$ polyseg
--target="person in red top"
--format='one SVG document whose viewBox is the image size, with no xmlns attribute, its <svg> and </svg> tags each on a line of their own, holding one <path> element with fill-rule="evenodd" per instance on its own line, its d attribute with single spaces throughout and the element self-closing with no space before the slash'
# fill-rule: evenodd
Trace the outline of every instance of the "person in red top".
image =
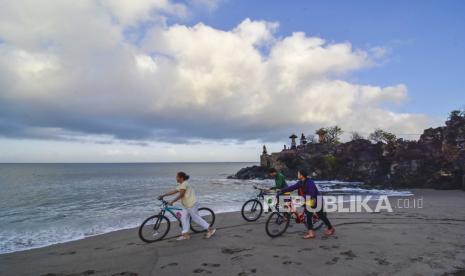
<svg viewBox="0 0 465 276">
<path fill-rule="evenodd" d="M 303 170 L 298 170 L 298 179 L 299 181 L 295 184 L 286 188 L 281 189 L 279 193 L 281 195 L 287 192 L 298 190 L 300 196 L 304 196 L 306 204 L 305 205 L 305 211 L 308 233 L 302 238 L 307 239 L 316 238 L 315 232 L 313 229 L 313 224 L 312 219 L 313 213 L 307 209 L 307 205 L 310 201 L 311 206 L 308 206 L 311 208 L 317 206 L 317 201 L 320 195 L 320 193 L 316 185 L 313 180 L 308 177 L 308 173 Z M 335 234 L 335 228 L 331 224 L 323 210 L 323 203 L 322 208 L 318 211 L 316 213 L 318 216 L 324 223 L 327 227 L 325 234 L 328 236 Z M 322 200 L 322 197 L 319 198 Z"/>
</svg>

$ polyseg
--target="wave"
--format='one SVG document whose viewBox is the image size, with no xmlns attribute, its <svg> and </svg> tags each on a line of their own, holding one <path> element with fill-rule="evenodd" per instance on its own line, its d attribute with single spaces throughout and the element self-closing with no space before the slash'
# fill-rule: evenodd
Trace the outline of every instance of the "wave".
<svg viewBox="0 0 465 276">
<path fill-rule="evenodd" d="M 99 187 L 86 186 L 88 194 L 67 198 L 67 201 L 56 199 L 57 201 L 46 202 L 33 208 L 25 207 L 6 210 L 0 214 L 0 220 L 4 226 L 0 231 L 0 254 L 39 248 L 51 245 L 78 240 L 115 231 L 138 227 L 143 219 L 157 212 L 154 197 L 166 188 L 166 184 L 156 184 L 153 192 L 146 192 L 152 187 L 146 184 L 142 186 L 131 187 L 117 193 L 113 189 L 101 191 Z M 217 213 L 235 212 L 240 210 L 243 203 L 256 195 L 256 190 L 252 189 L 253 185 L 269 187 L 273 185 L 273 180 L 240 180 L 220 178 L 210 178 L 206 177 L 192 182 L 198 194 L 198 198 L 202 205 L 212 208 Z M 345 182 L 334 180 L 332 181 L 316 181 L 317 185 L 324 194 L 342 195 L 363 195 L 412 196 L 409 191 L 373 189 L 360 188 L 361 182 Z M 41 214 L 33 213 L 39 210 Z M 177 231 L 176 227 L 171 231 Z"/>
</svg>

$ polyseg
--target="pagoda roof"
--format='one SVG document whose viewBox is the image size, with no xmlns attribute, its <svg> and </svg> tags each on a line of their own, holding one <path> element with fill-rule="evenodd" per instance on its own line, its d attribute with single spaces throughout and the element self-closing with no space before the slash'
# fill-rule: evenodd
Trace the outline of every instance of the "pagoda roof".
<svg viewBox="0 0 465 276">
<path fill-rule="evenodd" d="M 294 134 L 292 134 L 289 138 L 291 139 L 296 138 L 298 137 Z"/>
</svg>

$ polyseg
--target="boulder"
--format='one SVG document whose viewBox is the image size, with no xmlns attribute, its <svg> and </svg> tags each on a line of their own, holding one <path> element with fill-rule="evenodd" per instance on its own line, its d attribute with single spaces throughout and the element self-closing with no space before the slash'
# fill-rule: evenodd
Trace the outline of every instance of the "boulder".
<svg viewBox="0 0 465 276">
<path fill-rule="evenodd" d="M 268 172 L 268 168 L 259 166 L 250 166 L 252 167 L 248 167 L 240 169 L 235 175 L 227 177 L 230 179 L 263 179 L 267 178 Z"/>
</svg>

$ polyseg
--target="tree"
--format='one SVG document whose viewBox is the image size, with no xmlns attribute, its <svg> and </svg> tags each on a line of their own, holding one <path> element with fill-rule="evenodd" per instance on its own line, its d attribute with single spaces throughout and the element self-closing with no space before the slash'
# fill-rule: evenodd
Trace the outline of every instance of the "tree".
<svg viewBox="0 0 465 276">
<path fill-rule="evenodd" d="M 462 111 L 460 110 L 454 110 L 450 112 L 449 117 L 450 120 L 457 119 L 455 118 L 461 117 L 462 113 Z"/>
<path fill-rule="evenodd" d="M 335 144 L 339 144 L 340 142 L 340 134 L 341 136 L 343 132 L 341 128 L 336 125 L 327 129 L 328 135 L 328 143 Z"/>
<path fill-rule="evenodd" d="M 319 143 L 327 143 L 327 138 L 328 132 L 326 128 L 321 128 L 319 129 L 314 133 L 318 135 L 319 139 Z"/>
<path fill-rule="evenodd" d="M 465 108 L 461 108 L 463 109 L 454 110 L 450 112 L 449 116 L 449 120 L 454 121 L 452 120 L 463 118 L 465 118 Z"/>
<path fill-rule="evenodd" d="M 310 134 L 306 136 L 307 138 L 307 143 L 311 144 L 316 143 L 316 140 L 315 135 Z"/>
<path fill-rule="evenodd" d="M 343 132 L 341 128 L 336 125 L 336 126 L 326 128 L 322 128 L 318 129 L 315 133 L 318 135 L 320 144 L 321 143 L 336 144 L 340 143 L 340 136 Z"/>
<path fill-rule="evenodd" d="M 365 138 L 359 133 L 355 131 L 351 132 L 351 141 L 360 140 Z"/>
<path fill-rule="evenodd" d="M 385 131 L 381 129 L 376 129 L 376 130 L 368 136 L 369 140 L 371 140 L 375 142 L 382 142 L 387 144 L 391 144 L 395 142 L 397 139 L 396 135 L 395 135 L 392 133 Z"/>
</svg>

